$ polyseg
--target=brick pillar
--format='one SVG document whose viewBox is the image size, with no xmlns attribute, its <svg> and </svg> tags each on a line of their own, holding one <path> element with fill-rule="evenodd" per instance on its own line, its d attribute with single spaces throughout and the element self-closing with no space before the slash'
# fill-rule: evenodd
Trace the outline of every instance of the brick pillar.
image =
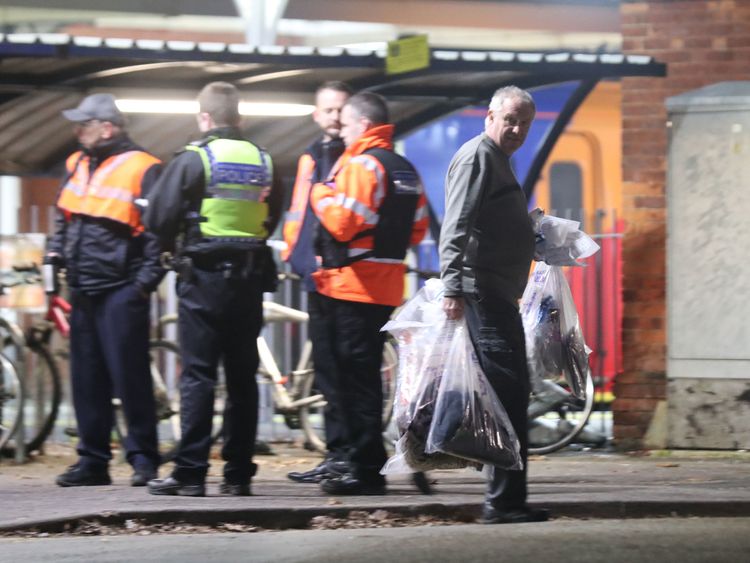
<svg viewBox="0 0 750 563">
<path fill-rule="evenodd" d="M 653 0 L 632 2 L 623 0 L 621 4 L 623 51 L 627 54 L 646 54 L 668 64 L 668 76 L 664 78 L 629 78 L 622 81 L 623 169 L 623 216 L 626 222 L 623 257 L 624 266 L 623 295 L 624 302 L 623 331 L 624 372 L 618 376 L 615 387 L 614 418 L 614 438 L 619 448 L 630 449 L 643 447 L 643 438 L 651 423 L 656 405 L 665 398 L 666 384 L 665 268 L 666 204 L 665 196 L 667 140 L 665 98 L 717 82 L 750 79 L 750 0 Z"/>
</svg>

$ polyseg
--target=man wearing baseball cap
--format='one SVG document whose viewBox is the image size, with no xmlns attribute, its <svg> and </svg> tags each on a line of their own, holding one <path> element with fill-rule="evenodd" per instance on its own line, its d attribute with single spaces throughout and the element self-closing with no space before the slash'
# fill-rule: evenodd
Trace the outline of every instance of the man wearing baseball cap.
<svg viewBox="0 0 750 563">
<path fill-rule="evenodd" d="M 49 239 L 45 262 L 64 266 L 72 303 L 70 367 L 73 400 L 79 437 L 77 462 L 56 479 L 61 487 L 109 485 L 110 438 L 113 422 L 112 396 L 120 397 L 127 424 L 126 458 L 133 467 L 132 486 L 143 486 L 156 475 L 159 459 L 157 447 L 156 416 L 148 352 L 149 318 L 149 296 L 165 274 L 159 264 L 160 247 L 155 237 L 144 230 L 135 200 L 146 196 L 161 170 L 161 162 L 134 143 L 125 132 L 125 121 L 111 94 L 97 93 L 84 98 L 76 108 L 63 111 L 63 116 L 72 123 L 80 148 L 66 160 L 66 174 L 58 197 L 54 236 Z"/>
</svg>

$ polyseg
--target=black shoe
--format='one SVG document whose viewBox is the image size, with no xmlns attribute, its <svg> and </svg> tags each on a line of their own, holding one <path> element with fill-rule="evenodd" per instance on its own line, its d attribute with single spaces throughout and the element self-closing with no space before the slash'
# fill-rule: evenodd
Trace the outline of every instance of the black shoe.
<svg viewBox="0 0 750 563">
<path fill-rule="evenodd" d="M 90 486 L 102 486 L 111 485 L 112 482 L 107 469 L 94 470 L 89 467 L 86 467 L 79 464 L 74 464 L 68 468 L 65 472 L 56 478 L 56 485 L 63 487 Z"/>
<path fill-rule="evenodd" d="M 427 495 L 431 495 L 433 492 L 430 484 L 425 473 L 423 472 L 416 472 L 412 474 L 412 482 L 422 494 Z"/>
<path fill-rule="evenodd" d="M 491 506 L 484 505 L 482 516 L 478 521 L 483 524 L 523 523 L 538 522 L 543 522 L 549 519 L 550 513 L 548 509 L 532 508 L 528 506 L 521 508 L 505 510 L 500 510 Z"/>
<path fill-rule="evenodd" d="M 344 461 L 325 460 L 314 468 L 305 472 L 291 472 L 286 475 L 290 480 L 301 483 L 319 483 L 325 479 L 329 479 L 339 476 L 348 472 L 349 468 L 348 462 Z"/>
<path fill-rule="evenodd" d="M 148 492 L 153 495 L 173 495 L 197 497 L 201 497 L 205 496 L 205 483 L 183 483 L 170 476 L 165 479 L 154 479 L 148 482 Z"/>
<path fill-rule="evenodd" d="M 158 477 L 157 471 L 152 469 L 142 469 L 138 468 L 140 469 L 136 469 L 131 477 L 131 486 L 136 487 L 142 487 L 147 485 L 149 481 L 154 480 Z"/>
<path fill-rule="evenodd" d="M 336 477 L 327 479 L 322 482 L 321 487 L 324 492 L 334 495 L 386 495 L 386 487 L 384 479 L 375 481 L 368 481 L 357 478 L 350 473 Z"/>
<path fill-rule="evenodd" d="M 250 483 L 237 484 L 235 483 L 231 483 L 224 481 L 220 484 L 219 491 L 221 495 L 238 496 L 250 496 L 252 495 Z"/>
</svg>

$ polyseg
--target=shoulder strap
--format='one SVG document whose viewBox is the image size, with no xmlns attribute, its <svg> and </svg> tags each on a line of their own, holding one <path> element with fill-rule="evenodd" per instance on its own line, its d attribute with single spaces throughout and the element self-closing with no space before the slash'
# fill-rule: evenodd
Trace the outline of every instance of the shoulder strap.
<svg viewBox="0 0 750 563">
<path fill-rule="evenodd" d="M 374 156 L 383 166 L 389 177 L 390 177 L 392 171 L 398 169 L 414 170 L 410 162 L 394 151 L 378 147 L 377 147 L 366 150 L 362 154 Z"/>
</svg>

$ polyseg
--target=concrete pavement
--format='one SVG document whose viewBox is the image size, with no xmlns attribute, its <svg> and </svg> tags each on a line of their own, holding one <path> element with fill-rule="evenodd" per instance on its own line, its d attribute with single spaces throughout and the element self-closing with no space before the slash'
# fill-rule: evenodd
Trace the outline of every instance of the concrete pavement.
<svg viewBox="0 0 750 563">
<path fill-rule="evenodd" d="M 258 457 L 260 470 L 253 482 L 253 497 L 218 497 L 221 462 L 214 459 L 209 479 L 208 497 L 202 498 L 166 497 L 151 496 L 142 488 L 129 487 L 130 467 L 121 463 L 112 465 L 113 485 L 104 487 L 59 488 L 54 483 L 54 476 L 76 460 L 72 449 L 58 446 L 29 464 L 15 465 L 9 460 L 0 461 L 0 533 L 29 530 L 56 532 L 82 521 L 96 521 L 117 525 L 136 518 L 145 523 L 182 522 L 208 525 L 223 522 L 240 522 L 270 529 L 307 527 L 313 517 L 322 515 L 344 517 L 354 510 L 370 512 L 385 510 L 396 515 L 428 515 L 470 522 L 479 514 L 484 488 L 483 474 L 471 470 L 430 472 L 434 495 L 420 495 L 407 475 L 389 479 L 388 494 L 384 496 L 330 497 L 321 492 L 319 486 L 293 483 L 284 477 L 289 470 L 304 470 L 319 462 L 318 458 L 301 449 L 282 445 L 272 445 L 277 455 Z M 531 459 L 529 466 L 530 504 L 551 508 L 553 518 L 624 518 L 658 516 L 750 516 L 750 452 L 669 451 L 638 455 L 593 452 L 556 454 Z M 169 471 L 169 466 L 162 468 L 162 476 Z"/>
</svg>

